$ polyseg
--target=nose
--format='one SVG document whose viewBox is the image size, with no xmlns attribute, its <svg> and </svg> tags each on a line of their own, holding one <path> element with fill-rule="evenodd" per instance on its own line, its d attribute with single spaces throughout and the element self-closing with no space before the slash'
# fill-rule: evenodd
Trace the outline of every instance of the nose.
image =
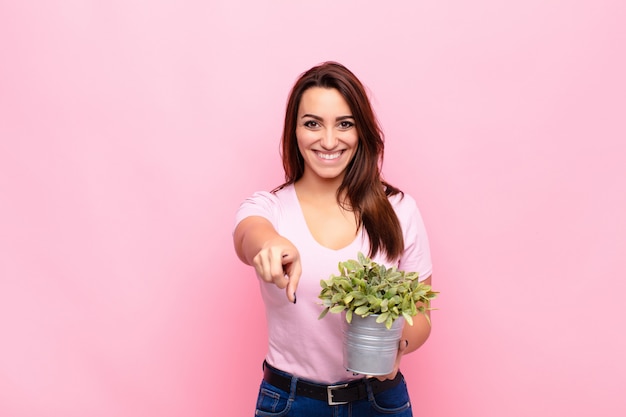
<svg viewBox="0 0 626 417">
<path fill-rule="evenodd" d="M 332 129 L 326 129 L 324 132 L 323 136 L 320 141 L 320 146 L 326 150 L 330 150 L 334 149 L 337 145 L 338 143 L 338 139 L 334 130 Z"/>
</svg>

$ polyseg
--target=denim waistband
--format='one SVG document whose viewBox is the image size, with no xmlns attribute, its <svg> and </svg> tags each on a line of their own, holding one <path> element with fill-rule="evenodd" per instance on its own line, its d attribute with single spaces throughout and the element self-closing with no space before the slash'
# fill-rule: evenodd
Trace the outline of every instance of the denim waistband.
<svg viewBox="0 0 626 417">
<path fill-rule="evenodd" d="M 376 378 L 363 378 L 349 382 L 330 385 L 320 384 L 300 379 L 296 380 L 296 395 L 300 395 L 326 402 L 330 405 L 335 405 L 346 404 L 350 402 L 365 399 L 368 395 L 367 387 L 369 386 L 374 395 L 396 386 L 402 381 L 402 375 L 399 371 L 395 378 L 381 381 Z M 264 380 L 268 383 L 286 392 L 290 392 L 293 376 L 285 372 L 273 367 L 266 362 L 263 363 L 264 375 Z"/>
</svg>

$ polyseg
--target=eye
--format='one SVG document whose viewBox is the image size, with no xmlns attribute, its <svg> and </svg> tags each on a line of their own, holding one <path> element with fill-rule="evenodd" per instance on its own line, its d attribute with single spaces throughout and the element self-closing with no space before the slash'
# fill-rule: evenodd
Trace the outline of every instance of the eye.
<svg viewBox="0 0 626 417">
<path fill-rule="evenodd" d="M 319 127 L 319 123 L 313 120 L 309 120 L 305 122 L 304 123 L 303 125 L 308 128 L 315 128 Z"/>
<path fill-rule="evenodd" d="M 346 130 L 351 128 L 354 127 L 354 123 L 350 121 L 341 121 L 339 125 L 340 128 Z"/>
</svg>

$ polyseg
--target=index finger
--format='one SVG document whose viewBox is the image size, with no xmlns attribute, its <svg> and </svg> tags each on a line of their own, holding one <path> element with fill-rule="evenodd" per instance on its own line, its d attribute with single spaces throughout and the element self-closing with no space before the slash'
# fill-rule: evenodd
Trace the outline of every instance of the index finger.
<svg viewBox="0 0 626 417">
<path fill-rule="evenodd" d="M 296 302 L 296 290 L 301 276 L 302 270 L 300 259 L 296 258 L 291 262 L 289 264 L 288 270 L 286 271 L 289 279 L 286 290 L 287 297 L 289 301 L 295 304 Z M 285 257 L 284 260 L 288 260 L 288 257 Z"/>
</svg>

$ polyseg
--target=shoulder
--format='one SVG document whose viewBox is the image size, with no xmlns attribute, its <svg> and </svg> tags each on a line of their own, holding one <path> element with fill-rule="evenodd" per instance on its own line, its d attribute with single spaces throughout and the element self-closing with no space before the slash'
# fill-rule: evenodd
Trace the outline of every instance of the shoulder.
<svg viewBox="0 0 626 417">
<path fill-rule="evenodd" d="M 390 203 L 400 218 L 404 215 L 410 215 L 414 213 L 419 211 L 415 199 L 409 194 L 401 192 L 388 197 Z"/>
<path fill-rule="evenodd" d="M 281 216 L 283 211 L 289 209 L 291 199 L 290 196 L 293 191 L 293 186 L 287 186 L 277 190 L 271 191 L 257 191 L 245 199 L 240 205 L 236 215 L 236 221 L 237 223 L 246 217 L 253 216 L 259 216 L 264 217 L 275 223 Z"/>
<path fill-rule="evenodd" d="M 292 191 L 293 186 L 287 186 L 271 191 L 257 191 L 248 197 L 243 201 L 242 205 L 250 204 L 257 205 L 277 205 L 286 200 Z"/>
<path fill-rule="evenodd" d="M 410 194 L 404 193 L 399 193 L 389 197 L 389 200 L 400 222 L 402 229 L 407 233 L 411 234 L 418 233 L 425 234 L 425 230 L 424 221 L 415 199 Z"/>
<path fill-rule="evenodd" d="M 250 204 L 258 205 L 271 204 L 275 204 L 278 202 L 278 198 L 275 193 L 267 191 L 256 191 L 245 199 L 241 205 Z"/>
</svg>

